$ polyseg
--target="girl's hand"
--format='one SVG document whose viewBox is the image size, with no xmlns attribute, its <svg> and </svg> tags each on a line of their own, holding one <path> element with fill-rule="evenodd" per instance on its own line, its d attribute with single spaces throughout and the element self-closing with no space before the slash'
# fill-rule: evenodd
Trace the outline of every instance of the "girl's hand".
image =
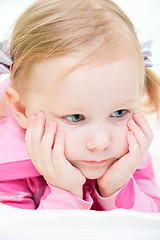
<svg viewBox="0 0 160 240">
<path fill-rule="evenodd" d="M 128 125 L 129 131 L 127 134 L 127 138 L 129 146 L 129 150 L 128 153 L 123 156 L 117 161 L 113 163 L 103 176 L 98 179 L 97 181 L 99 189 L 101 196 L 106 197 L 108 197 L 113 194 L 128 182 L 130 178 L 137 168 L 145 155 L 152 141 L 153 136 L 152 131 L 147 120 L 146 119 L 142 114 L 138 113 L 133 113 L 133 119 L 128 120 Z"/>
<path fill-rule="evenodd" d="M 37 116 L 33 115 L 29 123 L 29 125 L 26 131 L 25 139 L 28 152 L 35 167 L 44 178 L 50 184 L 68 191 L 77 196 L 81 198 L 83 197 L 83 185 L 86 180 L 79 170 L 70 164 L 66 159 L 64 152 L 64 135 L 62 131 L 57 131 L 57 126 L 56 122 L 51 122 L 47 125 L 45 129 L 46 122 L 44 113 L 40 112 Z"/>
</svg>

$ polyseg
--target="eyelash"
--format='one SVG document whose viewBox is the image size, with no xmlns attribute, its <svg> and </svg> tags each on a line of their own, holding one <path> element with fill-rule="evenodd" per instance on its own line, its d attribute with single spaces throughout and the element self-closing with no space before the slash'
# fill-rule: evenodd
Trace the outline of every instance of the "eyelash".
<svg viewBox="0 0 160 240">
<path fill-rule="evenodd" d="M 113 116 L 113 114 L 112 112 L 111 117 L 122 118 L 129 112 L 127 109 L 121 109 L 114 112 L 114 113 L 119 113 L 117 112 L 121 113 L 122 112 L 123 113 L 122 116 Z M 116 115 L 117 114 L 115 114 L 115 115 Z"/>
<path fill-rule="evenodd" d="M 84 120 L 84 116 L 81 114 L 70 114 L 72 115 L 68 115 L 64 116 L 64 119 L 68 120 L 69 117 L 82 116 L 82 119 L 78 121 L 74 121 L 74 120 L 71 122 L 78 122 L 82 120 Z M 69 121 L 71 121 L 70 119 Z"/>
<path fill-rule="evenodd" d="M 85 119 L 85 117 L 81 114 L 70 114 L 72 115 L 67 115 L 63 117 L 65 119 L 71 122 L 72 122 L 76 123 Z M 124 117 L 129 111 L 125 109 L 121 109 L 116 111 L 112 114 L 111 115 L 112 118 L 118 118 L 119 119 Z M 81 116 L 81 119 L 77 121 L 72 119 L 73 120 L 69 120 L 69 118 L 75 117 L 78 117 Z M 116 117 L 116 114 L 115 115 L 114 117 L 113 115 L 114 113 L 120 113 L 122 112 L 122 116 L 118 116 L 118 114 Z"/>
</svg>

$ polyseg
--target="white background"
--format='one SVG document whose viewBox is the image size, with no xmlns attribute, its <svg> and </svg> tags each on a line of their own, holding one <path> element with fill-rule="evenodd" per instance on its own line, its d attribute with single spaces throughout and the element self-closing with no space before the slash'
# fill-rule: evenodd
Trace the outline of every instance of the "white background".
<svg viewBox="0 0 160 240">
<path fill-rule="evenodd" d="M 160 220 L 159 215 L 143 213 L 139 212 L 119 209 L 118 210 L 101 212 L 85 211 L 42 211 L 20 210 L 0 204 L 0 239 L 6 240 L 35 239 L 44 239 L 48 240 L 57 239 L 91 239 L 128 240 L 128 239 L 135 240 L 160 240 Z M 152 51 L 153 55 L 151 59 L 154 64 L 154 70 L 160 75 L 160 0 L 115 0 L 127 13 L 133 22 L 138 32 L 138 36 L 141 42 L 153 39 Z M 33 0 L 0 0 L 0 41 L 8 37 L 10 32 L 10 28 L 14 21 L 19 15 Z M 160 185 L 160 129 L 155 122 L 155 118 L 151 116 L 149 119 L 153 128 L 155 137 L 150 150 L 153 156 L 155 169 L 157 180 Z M 1 75 L 0 80 L 1 80 L 5 77 Z"/>
<path fill-rule="evenodd" d="M 134 24 L 139 38 L 140 42 L 144 42 L 148 40 L 154 40 L 151 48 L 152 52 L 152 57 L 150 57 L 154 65 L 153 69 L 160 77 L 160 0 L 140 0 L 136 1 L 130 0 L 114 0 L 127 14 L 130 18 Z M 6 39 L 10 35 L 13 24 L 16 19 L 30 4 L 34 2 L 34 0 L 0 0 L 0 40 Z M 160 123 L 155 120 L 155 116 L 147 116 L 147 117 L 151 124 L 152 128 L 154 132 L 154 140 L 151 146 L 150 150 L 152 154 L 154 160 L 154 164 L 155 172 L 157 180 L 160 185 L 160 146 L 159 148 L 160 142 Z M 0 81 L 7 76 L 2 75 L 4 76 L 0 76 Z"/>
</svg>

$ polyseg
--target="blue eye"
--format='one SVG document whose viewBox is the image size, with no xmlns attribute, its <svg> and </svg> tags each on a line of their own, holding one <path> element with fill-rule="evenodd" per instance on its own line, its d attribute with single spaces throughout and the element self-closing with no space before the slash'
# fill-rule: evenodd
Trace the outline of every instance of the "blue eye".
<svg viewBox="0 0 160 240">
<path fill-rule="evenodd" d="M 124 109 L 119 109 L 121 110 L 118 110 L 112 113 L 111 116 L 113 117 L 122 118 L 128 111 Z"/>
<path fill-rule="evenodd" d="M 81 114 L 71 114 L 73 115 L 68 115 L 64 117 L 66 119 L 73 122 L 78 122 L 82 120 L 84 120 L 84 116 Z"/>
</svg>

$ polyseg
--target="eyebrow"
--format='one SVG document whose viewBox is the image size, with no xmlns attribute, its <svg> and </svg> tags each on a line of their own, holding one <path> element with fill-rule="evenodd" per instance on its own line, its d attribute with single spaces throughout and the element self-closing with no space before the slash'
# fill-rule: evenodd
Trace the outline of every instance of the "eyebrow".
<svg viewBox="0 0 160 240">
<path fill-rule="evenodd" d="M 137 99 L 129 99 L 124 102 L 119 102 L 119 105 L 126 105 L 127 104 L 128 105 L 133 104 L 137 102 Z"/>
<path fill-rule="evenodd" d="M 137 101 L 133 102 L 134 101 L 130 101 L 126 103 L 124 102 L 125 103 L 120 103 L 115 106 L 114 108 L 115 110 L 126 109 L 132 109 L 136 107 L 137 105 Z"/>
<path fill-rule="evenodd" d="M 65 103 L 67 104 L 63 105 L 63 108 L 66 108 L 68 112 L 68 108 L 69 108 L 73 111 L 75 111 L 80 112 L 85 110 L 86 108 L 87 110 L 87 104 L 82 106 L 80 105 L 75 105 L 71 103 Z M 116 107 L 119 108 L 120 106 L 120 109 L 122 105 L 122 107 L 126 105 L 127 105 L 127 107 L 130 105 L 136 104 L 137 100 L 138 99 L 130 99 L 128 100 L 124 101 L 126 102 L 119 102 L 118 104 L 114 104 L 118 106 Z"/>
<path fill-rule="evenodd" d="M 85 109 L 86 107 L 78 105 L 68 104 L 66 102 L 66 104 L 62 106 L 67 109 L 69 108 L 74 110 L 72 111 L 76 110 L 74 111 L 81 111 Z"/>
</svg>

